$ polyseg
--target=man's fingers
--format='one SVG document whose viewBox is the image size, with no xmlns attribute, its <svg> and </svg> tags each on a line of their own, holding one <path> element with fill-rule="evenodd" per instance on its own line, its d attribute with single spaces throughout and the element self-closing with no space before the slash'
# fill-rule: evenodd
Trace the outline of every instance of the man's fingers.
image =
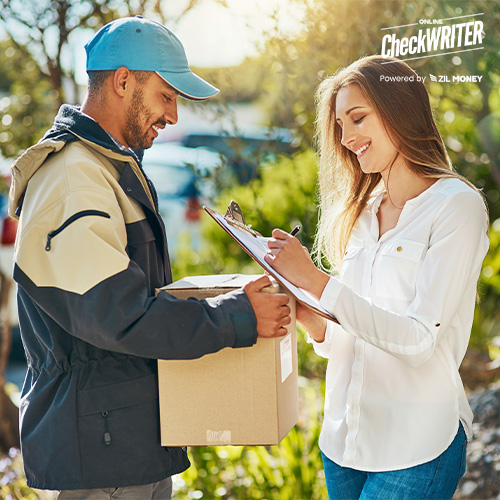
<svg viewBox="0 0 500 500">
<path fill-rule="evenodd" d="M 283 317 L 280 322 L 281 326 L 283 326 L 287 325 L 291 323 L 291 319 L 290 315 Z"/>
<path fill-rule="evenodd" d="M 272 297 L 278 299 L 282 302 L 281 297 L 278 296 L 285 296 L 286 304 L 280 306 L 274 318 L 270 318 L 266 328 L 262 328 L 260 332 L 259 330 L 259 335 L 267 337 L 274 337 L 281 336 L 285 335 L 288 331 L 286 326 L 292 323 L 291 314 L 291 308 L 287 304 L 289 301 L 289 297 L 285 294 L 277 294 Z"/>
<path fill-rule="evenodd" d="M 289 305 L 290 297 L 285 293 L 265 293 L 261 290 L 272 284 L 271 279 L 266 274 L 257 279 L 246 284 L 243 288 L 249 299 L 255 313 L 257 320 L 257 329 L 259 337 L 276 337 L 285 335 L 287 331 L 286 325 L 291 324 L 291 308 Z"/>
<path fill-rule="evenodd" d="M 243 287 L 245 291 L 250 292 L 257 292 L 266 287 L 272 284 L 270 277 L 267 275 L 262 275 L 262 276 L 248 283 Z"/>
<path fill-rule="evenodd" d="M 281 312 L 283 313 L 283 317 L 290 317 L 291 312 L 291 308 L 287 305 L 283 305 L 281 308 Z M 288 299 L 288 296 L 287 297 Z"/>
</svg>

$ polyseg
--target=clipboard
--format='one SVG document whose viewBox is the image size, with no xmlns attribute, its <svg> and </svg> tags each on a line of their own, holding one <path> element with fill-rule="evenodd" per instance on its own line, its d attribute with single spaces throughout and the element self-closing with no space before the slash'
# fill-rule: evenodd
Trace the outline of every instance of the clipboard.
<svg viewBox="0 0 500 500">
<path fill-rule="evenodd" d="M 279 284 L 290 293 L 291 293 L 298 302 L 316 313 L 329 320 L 338 323 L 336 317 L 328 311 L 307 291 L 294 285 L 283 277 L 263 259 L 266 254 L 268 249 L 267 243 L 271 238 L 263 236 L 245 223 L 242 211 L 238 204 L 232 200 L 225 215 L 222 215 L 207 206 L 203 206 L 204 210 L 238 243 L 245 252 L 267 272 L 276 279 Z"/>
</svg>

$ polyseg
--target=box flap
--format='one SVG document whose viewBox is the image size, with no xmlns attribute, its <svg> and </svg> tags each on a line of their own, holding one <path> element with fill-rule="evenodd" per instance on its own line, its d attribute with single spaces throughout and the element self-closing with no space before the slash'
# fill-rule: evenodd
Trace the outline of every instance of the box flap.
<svg viewBox="0 0 500 500">
<path fill-rule="evenodd" d="M 202 288 L 206 289 L 217 288 L 222 288 L 235 289 L 240 288 L 250 281 L 251 281 L 256 279 L 263 275 L 224 274 L 220 275 L 211 275 L 186 277 L 161 288 L 167 291 L 175 289 L 195 289 Z"/>
</svg>

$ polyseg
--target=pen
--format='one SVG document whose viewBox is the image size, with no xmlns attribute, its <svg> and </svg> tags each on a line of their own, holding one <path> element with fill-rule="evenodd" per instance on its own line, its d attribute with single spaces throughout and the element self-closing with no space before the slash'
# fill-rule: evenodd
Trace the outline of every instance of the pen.
<svg viewBox="0 0 500 500">
<path fill-rule="evenodd" d="M 295 236 L 301 229 L 301 226 L 300 225 L 296 225 L 292 231 L 290 233 L 291 236 Z"/>
</svg>

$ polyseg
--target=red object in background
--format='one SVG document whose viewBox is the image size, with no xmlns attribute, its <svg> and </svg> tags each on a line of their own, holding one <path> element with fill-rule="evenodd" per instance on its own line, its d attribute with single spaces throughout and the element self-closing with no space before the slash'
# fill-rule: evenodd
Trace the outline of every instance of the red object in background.
<svg viewBox="0 0 500 500">
<path fill-rule="evenodd" d="M 16 220 L 8 216 L 5 216 L 2 221 L 1 242 L 2 245 L 13 245 L 15 242 L 17 227 L 18 224 Z"/>
<path fill-rule="evenodd" d="M 191 222 L 198 222 L 201 218 L 201 206 L 197 197 L 188 198 L 186 213 L 186 219 Z"/>
<path fill-rule="evenodd" d="M 1 220 L 1 234 L 0 245 L 13 245 L 15 242 L 18 223 L 16 219 L 14 219 L 7 215 L 7 211 L 4 212 L 2 211 L 3 218 Z M 11 175 L 9 174 L 3 175 L 5 180 L 7 187 L 10 187 L 11 179 Z"/>
</svg>

